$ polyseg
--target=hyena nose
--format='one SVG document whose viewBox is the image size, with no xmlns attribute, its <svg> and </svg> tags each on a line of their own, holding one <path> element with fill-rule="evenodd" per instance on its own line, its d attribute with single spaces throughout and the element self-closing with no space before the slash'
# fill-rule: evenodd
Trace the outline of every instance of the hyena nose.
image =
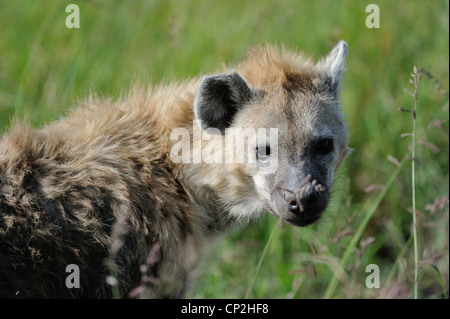
<svg viewBox="0 0 450 319">
<path fill-rule="evenodd" d="M 309 193 L 301 199 L 302 204 L 304 208 L 304 209 L 308 210 L 313 208 L 317 205 L 319 197 L 319 195 L 317 191 L 313 189 L 312 189 L 310 193 Z"/>
<path fill-rule="evenodd" d="M 288 210 L 293 213 L 296 214 L 300 212 L 300 206 L 298 204 L 297 200 L 291 200 L 289 204 L 289 206 Z"/>
<path fill-rule="evenodd" d="M 299 199 L 292 199 L 289 203 L 289 205 L 288 210 L 293 213 L 298 214 L 302 212 L 303 211 L 307 211 L 313 209 L 318 204 L 319 196 L 318 192 L 314 189 L 312 189 L 309 193 L 304 195 L 300 200 L 300 202 L 299 203 Z"/>
</svg>

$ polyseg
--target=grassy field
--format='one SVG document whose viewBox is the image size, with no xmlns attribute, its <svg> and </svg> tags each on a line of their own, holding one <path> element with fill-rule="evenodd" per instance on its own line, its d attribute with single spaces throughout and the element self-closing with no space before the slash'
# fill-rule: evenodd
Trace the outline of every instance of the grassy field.
<svg viewBox="0 0 450 319">
<path fill-rule="evenodd" d="M 144 83 L 183 79 L 214 70 L 222 63 L 240 60 L 252 45 L 268 42 L 302 49 L 317 60 L 342 38 L 349 43 L 348 69 L 341 98 L 351 134 L 350 145 L 355 150 L 338 173 L 334 196 L 325 217 L 315 225 L 299 229 L 285 225 L 280 229 L 275 218 L 267 216 L 256 223 L 232 232 L 216 244 L 208 257 L 198 268 L 196 281 L 189 294 L 193 298 L 410 298 L 414 295 L 415 253 L 418 259 L 418 298 L 441 298 L 448 294 L 449 270 L 449 137 L 448 133 L 449 1 L 303 1 L 299 0 L 157 1 L 70 1 L 0 0 L 0 132 L 4 132 L 15 118 L 25 119 L 38 128 L 62 116 L 80 99 L 92 92 L 117 98 L 135 80 Z M 424 72 L 418 87 L 415 133 L 415 177 L 412 183 L 411 136 L 402 138 L 400 134 L 413 132 L 413 117 L 399 108 L 413 108 L 415 100 L 403 88 L 414 91 L 410 81 L 414 66 L 430 71 L 433 78 L 428 78 Z M 80 5 L 80 29 L 65 28 L 66 6 L 72 2 Z M 366 5 L 376 3 L 380 10 L 380 28 L 366 28 Z M 380 288 L 366 288 L 366 266 L 377 264 L 380 271 Z M 412 189 L 414 184 L 417 248 L 413 239 Z"/>
</svg>

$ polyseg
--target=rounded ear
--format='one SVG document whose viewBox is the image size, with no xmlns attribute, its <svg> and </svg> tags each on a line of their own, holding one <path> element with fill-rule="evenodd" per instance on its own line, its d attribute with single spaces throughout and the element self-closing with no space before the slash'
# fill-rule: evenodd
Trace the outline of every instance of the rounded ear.
<svg viewBox="0 0 450 319">
<path fill-rule="evenodd" d="M 226 128 L 230 126 L 237 111 L 242 108 L 244 104 L 252 98 L 253 94 L 245 81 L 237 72 L 234 71 L 229 74 L 224 74 L 204 77 L 199 87 L 194 103 L 194 110 L 196 119 L 201 121 L 201 127 L 205 130 L 209 128 L 218 128 L 223 134 Z"/>
<path fill-rule="evenodd" d="M 327 56 L 317 63 L 316 67 L 318 68 L 320 75 L 320 79 L 319 86 L 323 91 L 327 91 L 335 96 L 338 93 L 341 81 L 345 72 L 345 65 L 346 59 L 348 52 L 348 46 L 346 42 L 341 40 L 331 51 Z"/>
</svg>

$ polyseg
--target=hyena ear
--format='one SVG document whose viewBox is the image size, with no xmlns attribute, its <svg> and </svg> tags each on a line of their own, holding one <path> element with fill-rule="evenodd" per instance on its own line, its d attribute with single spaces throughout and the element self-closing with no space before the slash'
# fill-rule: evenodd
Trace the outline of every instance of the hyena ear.
<svg viewBox="0 0 450 319">
<path fill-rule="evenodd" d="M 252 98 L 253 94 L 245 81 L 237 72 L 234 71 L 229 74 L 224 74 L 204 77 L 200 85 L 195 99 L 194 106 L 195 115 L 196 119 L 201 121 L 202 129 L 215 128 L 219 129 L 223 134 L 225 129 L 230 126 L 237 111 L 242 108 L 243 104 Z"/>
<path fill-rule="evenodd" d="M 337 96 L 342 78 L 345 71 L 345 64 L 348 51 L 348 46 L 346 42 L 341 40 L 332 50 L 326 57 L 317 63 L 317 67 L 320 73 L 319 86 L 321 90 L 327 92 L 333 96 Z"/>
</svg>

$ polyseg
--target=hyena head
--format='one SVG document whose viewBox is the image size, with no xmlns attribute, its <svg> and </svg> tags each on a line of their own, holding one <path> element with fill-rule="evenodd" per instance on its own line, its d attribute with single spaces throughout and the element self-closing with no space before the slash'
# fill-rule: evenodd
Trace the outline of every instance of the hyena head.
<svg viewBox="0 0 450 319">
<path fill-rule="evenodd" d="M 348 153 L 347 141 L 348 136 L 339 101 L 340 86 L 345 67 L 347 44 L 342 40 L 327 56 L 315 64 L 301 55 L 284 50 L 280 51 L 272 47 L 258 48 L 250 52 L 248 58 L 232 72 L 204 78 L 199 88 L 195 103 L 196 118 L 200 120 L 203 129 L 216 128 L 226 135 L 229 128 L 253 129 L 257 136 L 255 141 L 246 140 L 246 155 L 244 163 L 239 164 L 239 173 L 249 175 L 253 181 L 252 186 L 267 210 L 293 225 L 304 226 L 312 223 L 318 219 L 329 203 L 334 176 L 337 169 Z M 251 161 L 253 153 L 255 160 Z"/>
</svg>

